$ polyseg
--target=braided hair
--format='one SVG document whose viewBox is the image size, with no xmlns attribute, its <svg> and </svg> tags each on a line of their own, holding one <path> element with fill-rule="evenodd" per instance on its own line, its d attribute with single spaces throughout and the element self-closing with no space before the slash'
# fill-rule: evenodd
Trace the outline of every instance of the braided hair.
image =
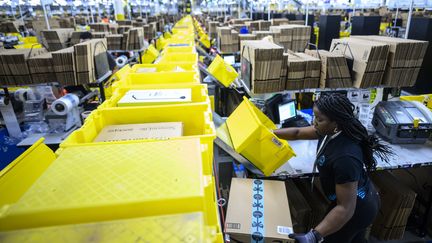
<svg viewBox="0 0 432 243">
<path fill-rule="evenodd" d="M 338 127 L 346 136 L 359 143 L 362 149 L 363 157 L 363 161 L 368 172 L 376 169 L 377 162 L 373 154 L 376 154 L 382 161 L 389 162 L 389 155 L 393 153 L 388 146 L 381 143 L 379 138 L 374 135 L 369 135 L 366 129 L 354 115 L 354 111 L 355 107 L 346 96 L 338 93 L 332 93 L 330 94 L 323 94 L 315 103 L 316 107 L 331 120 L 337 123 Z"/>
</svg>

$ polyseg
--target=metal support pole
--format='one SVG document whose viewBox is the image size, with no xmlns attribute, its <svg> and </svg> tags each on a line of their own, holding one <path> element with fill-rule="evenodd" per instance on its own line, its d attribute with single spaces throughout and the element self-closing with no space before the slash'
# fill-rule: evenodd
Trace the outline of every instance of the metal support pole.
<svg viewBox="0 0 432 243">
<path fill-rule="evenodd" d="M 412 12 L 413 8 L 414 0 L 411 0 L 409 11 L 409 13 L 408 17 L 406 30 L 405 35 L 405 39 L 408 39 L 408 36 L 410 28 L 411 20 L 412 16 Z"/>
<path fill-rule="evenodd" d="M 270 5 L 270 0 L 267 0 L 268 14 L 268 21 L 270 21 L 271 14 Z"/>
<path fill-rule="evenodd" d="M 397 6 L 396 11 L 394 23 L 394 25 L 392 26 L 396 27 L 397 25 L 397 21 L 399 12 L 399 8 Z"/>
<path fill-rule="evenodd" d="M 46 24 L 47 25 L 47 29 L 49 30 L 51 29 L 49 23 L 47 14 L 46 10 L 46 6 L 45 5 L 44 0 L 40 0 L 43 10 Z"/>
<path fill-rule="evenodd" d="M 305 19 L 305 26 L 308 26 L 308 22 L 309 8 L 309 0 L 307 0 L 306 3 L 306 11 L 305 16 L 306 14 Z"/>
</svg>

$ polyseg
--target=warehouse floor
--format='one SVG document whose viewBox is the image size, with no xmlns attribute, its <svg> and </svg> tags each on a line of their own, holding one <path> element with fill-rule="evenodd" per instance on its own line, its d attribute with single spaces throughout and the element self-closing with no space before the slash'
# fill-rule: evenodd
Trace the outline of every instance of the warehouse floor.
<svg viewBox="0 0 432 243">
<path fill-rule="evenodd" d="M 380 241 L 372 237 L 369 241 L 369 243 L 410 243 L 424 243 L 424 242 L 428 243 L 432 243 L 432 238 L 430 237 L 429 236 L 423 239 L 412 233 L 413 232 L 406 231 L 402 240 L 386 241 Z"/>
</svg>

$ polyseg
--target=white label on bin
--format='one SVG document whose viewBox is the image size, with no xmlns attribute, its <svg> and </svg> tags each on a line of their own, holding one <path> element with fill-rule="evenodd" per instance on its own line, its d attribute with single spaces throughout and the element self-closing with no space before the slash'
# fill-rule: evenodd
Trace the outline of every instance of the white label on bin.
<svg viewBox="0 0 432 243">
<path fill-rule="evenodd" d="M 282 145 L 282 144 L 277 138 L 273 137 L 272 140 L 273 143 L 279 147 L 283 146 Z"/>
<path fill-rule="evenodd" d="M 277 233 L 280 234 L 284 235 L 288 235 L 293 233 L 293 229 L 291 227 L 281 226 L 277 226 Z"/>
</svg>

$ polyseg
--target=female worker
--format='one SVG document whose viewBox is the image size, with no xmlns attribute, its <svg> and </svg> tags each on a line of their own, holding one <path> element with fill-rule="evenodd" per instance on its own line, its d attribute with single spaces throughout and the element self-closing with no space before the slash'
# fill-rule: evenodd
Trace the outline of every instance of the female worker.
<svg viewBox="0 0 432 243">
<path fill-rule="evenodd" d="M 366 242 L 365 237 L 366 228 L 372 223 L 380 207 L 379 196 L 369 179 L 366 172 L 375 169 L 376 163 L 374 153 L 386 162 L 391 152 L 387 146 L 380 144 L 378 138 L 367 134 L 367 130 L 354 115 L 354 106 L 345 95 L 335 94 L 322 95 L 315 103 L 313 109 L 315 118 L 313 126 L 300 128 L 286 128 L 273 131 L 279 138 L 288 140 L 307 139 L 319 139 L 314 169 L 318 168 L 322 188 L 331 203 L 331 207 L 321 223 L 309 232 L 304 234 L 293 234 L 289 236 L 300 243 L 314 243 L 318 242 L 335 243 Z"/>
</svg>

